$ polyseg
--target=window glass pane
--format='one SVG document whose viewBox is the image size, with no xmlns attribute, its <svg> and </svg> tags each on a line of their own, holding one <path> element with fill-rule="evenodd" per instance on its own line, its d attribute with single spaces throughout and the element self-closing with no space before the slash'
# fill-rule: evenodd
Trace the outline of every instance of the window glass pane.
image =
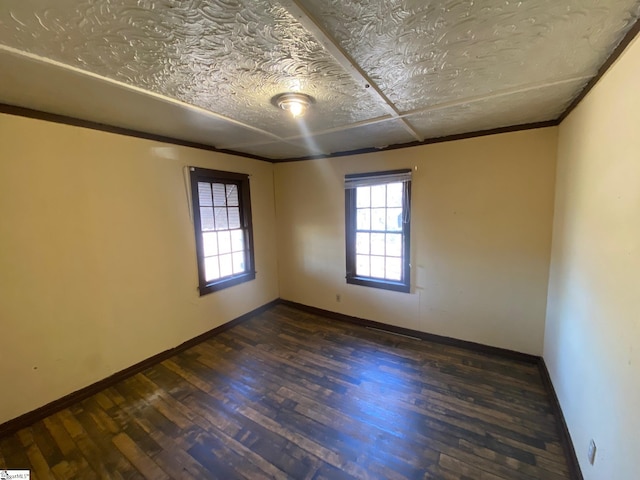
<svg viewBox="0 0 640 480">
<path fill-rule="evenodd" d="M 365 208 L 366 209 L 357 209 L 357 230 L 371 230 L 370 215 L 370 210 Z"/>
<path fill-rule="evenodd" d="M 402 234 L 386 234 L 386 256 L 402 257 Z"/>
<path fill-rule="evenodd" d="M 211 281 L 220 278 L 220 274 L 218 260 L 218 256 L 209 257 L 204 259 L 205 273 L 205 281 Z"/>
<path fill-rule="evenodd" d="M 202 235 L 204 255 L 206 257 L 212 256 L 218 254 L 217 239 L 217 234 L 214 232 L 210 232 L 204 233 Z"/>
<path fill-rule="evenodd" d="M 253 267 L 253 247 L 249 242 L 251 235 L 251 213 L 249 208 L 243 210 L 244 201 L 249 202 L 246 206 L 250 205 L 250 184 L 248 175 L 194 167 L 190 169 L 191 189 L 191 201 L 194 219 L 193 226 L 198 247 L 197 254 L 199 285 L 200 295 L 205 295 L 255 278 Z"/>
<path fill-rule="evenodd" d="M 358 232 L 356 235 L 356 254 L 370 254 L 370 234 L 366 233 Z"/>
<path fill-rule="evenodd" d="M 371 254 L 376 255 L 385 255 L 385 234 L 381 233 L 372 233 L 371 236 Z"/>
<path fill-rule="evenodd" d="M 201 224 L 201 228 L 203 231 L 210 230 L 214 230 L 214 226 L 213 209 L 212 207 L 201 207 L 200 210 Z"/>
<path fill-rule="evenodd" d="M 369 257 L 368 255 L 356 255 L 356 276 L 363 276 L 367 277 L 370 276 Z"/>
<path fill-rule="evenodd" d="M 356 198 L 357 208 L 363 208 L 370 207 L 370 201 L 371 187 L 358 187 L 356 190 Z"/>
<path fill-rule="evenodd" d="M 226 187 L 226 193 L 227 205 L 230 206 L 237 206 L 239 205 L 238 196 L 238 189 L 237 185 L 233 184 L 227 184 Z"/>
<path fill-rule="evenodd" d="M 215 222 L 216 230 L 226 230 L 229 228 L 227 214 L 227 208 L 223 207 L 215 207 Z"/>
<path fill-rule="evenodd" d="M 387 216 L 386 231 L 402 231 L 402 208 L 388 208 L 386 212 Z"/>
<path fill-rule="evenodd" d="M 385 231 L 386 215 L 386 208 L 376 208 L 371 210 L 371 230 L 380 230 Z"/>
<path fill-rule="evenodd" d="M 386 185 L 377 185 L 372 187 L 371 188 L 371 207 L 384 207 L 386 203 Z"/>
<path fill-rule="evenodd" d="M 223 231 L 218 233 L 218 245 L 219 253 L 222 254 L 231 253 L 231 237 L 229 231 Z"/>
<path fill-rule="evenodd" d="M 397 183 L 387 184 L 387 207 L 402 207 L 403 185 L 401 181 Z"/>
<path fill-rule="evenodd" d="M 232 255 L 227 253 L 226 255 L 220 255 L 219 260 L 220 258 L 220 276 L 223 277 L 229 276 L 233 274 Z"/>
<path fill-rule="evenodd" d="M 236 252 L 244 250 L 244 234 L 243 230 L 233 230 L 229 233 L 231 233 L 231 239 L 232 251 Z"/>
<path fill-rule="evenodd" d="M 392 257 L 386 257 L 386 278 L 390 280 L 394 280 L 399 281 L 401 280 L 401 259 Z"/>
<path fill-rule="evenodd" d="M 214 206 L 226 206 L 226 197 L 225 184 L 217 183 L 213 183 L 213 196 Z"/>
<path fill-rule="evenodd" d="M 232 254 L 233 266 L 233 272 L 234 274 L 243 273 L 245 270 L 245 256 L 244 252 L 236 252 Z"/>
<path fill-rule="evenodd" d="M 407 292 L 410 288 L 408 264 L 408 238 L 403 235 L 409 227 L 409 213 L 410 199 L 404 195 L 411 184 L 395 180 L 387 184 L 384 176 L 394 172 L 373 172 L 363 180 L 369 185 L 345 190 L 347 237 L 347 283 L 392 290 Z M 350 185 L 350 178 L 346 178 L 346 183 Z M 376 175 L 381 175 L 377 180 Z"/>
<path fill-rule="evenodd" d="M 212 197 L 211 184 L 207 182 L 198 182 L 198 186 L 199 204 L 201 206 L 212 206 Z"/>
<path fill-rule="evenodd" d="M 229 229 L 233 229 L 240 228 L 240 212 L 238 207 L 229 207 L 228 210 L 228 227 Z"/>
<path fill-rule="evenodd" d="M 371 256 L 371 271 L 370 276 L 377 278 L 384 278 L 385 274 L 385 257 L 377 256 Z"/>
</svg>

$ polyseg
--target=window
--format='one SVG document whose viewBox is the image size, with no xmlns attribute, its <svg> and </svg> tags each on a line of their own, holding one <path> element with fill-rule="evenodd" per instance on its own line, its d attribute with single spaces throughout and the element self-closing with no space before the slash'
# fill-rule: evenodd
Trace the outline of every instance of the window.
<svg viewBox="0 0 640 480">
<path fill-rule="evenodd" d="M 251 280 L 255 278 L 249 180 L 248 175 L 211 170 L 191 167 L 191 190 L 199 276 L 199 290 L 202 295 Z"/>
<path fill-rule="evenodd" d="M 410 238 L 410 204 L 411 170 L 398 170 L 377 173 L 346 175 L 345 180 L 346 254 L 346 279 L 348 283 L 405 292 L 410 292 L 409 242 Z"/>
</svg>

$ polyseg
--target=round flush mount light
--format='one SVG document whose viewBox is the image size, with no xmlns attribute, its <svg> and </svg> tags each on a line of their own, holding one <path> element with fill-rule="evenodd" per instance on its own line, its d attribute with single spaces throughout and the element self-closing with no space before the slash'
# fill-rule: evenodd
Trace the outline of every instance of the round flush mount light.
<svg viewBox="0 0 640 480">
<path fill-rule="evenodd" d="M 298 118 L 304 115 L 308 108 L 314 101 L 312 97 L 306 94 L 289 92 L 277 95 L 272 98 L 272 104 L 290 113 L 294 118 Z"/>
</svg>

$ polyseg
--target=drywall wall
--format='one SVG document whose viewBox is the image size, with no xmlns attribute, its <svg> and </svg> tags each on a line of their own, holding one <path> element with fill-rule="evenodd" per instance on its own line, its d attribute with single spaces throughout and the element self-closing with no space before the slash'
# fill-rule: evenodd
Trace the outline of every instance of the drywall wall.
<svg viewBox="0 0 640 480">
<path fill-rule="evenodd" d="M 43 405 L 222 324 L 278 297 L 272 164 L 264 162 L 14 116 L 0 114 L 0 383 L 3 393 L 0 405 L 0 423 Z M 251 186 L 257 278 L 253 281 L 201 297 L 197 294 L 197 272 L 193 231 L 183 171 L 189 165 L 251 174 Z"/>
<path fill-rule="evenodd" d="M 279 164 L 275 166 L 279 271 L 281 298 L 345 314 L 437 334 L 538 355 L 542 353 L 551 236 L 557 128 L 553 127 L 348 157 Z M 387 170 L 417 166 L 412 183 L 412 292 L 408 294 L 345 284 L 344 198 L 343 182 L 345 174 Z"/>
<path fill-rule="evenodd" d="M 640 42 L 637 38 L 559 128 L 558 167 L 552 254 L 544 351 L 544 356 L 567 422 L 585 479 L 640 479 L 640 417 L 637 412 L 640 401 L 640 92 Z M 598 447 L 594 467 L 587 462 L 588 444 L 593 437 Z"/>
</svg>

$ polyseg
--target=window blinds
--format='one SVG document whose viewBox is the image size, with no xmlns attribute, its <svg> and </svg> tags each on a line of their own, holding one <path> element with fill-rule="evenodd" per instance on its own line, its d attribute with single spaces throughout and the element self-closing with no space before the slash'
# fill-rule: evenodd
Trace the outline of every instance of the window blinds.
<svg viewBox="0 0 640 480">
<path fill-rule="evenodd" d="M 399 170 L 361 174 L 349 174 L 345 176 L 345 189 L 353 189 L 359 187 L 377 185 L 400 182 L 407 182 L 411 180 L 411 169 L 402 169 L 404 170 Z"/>
</svg>

